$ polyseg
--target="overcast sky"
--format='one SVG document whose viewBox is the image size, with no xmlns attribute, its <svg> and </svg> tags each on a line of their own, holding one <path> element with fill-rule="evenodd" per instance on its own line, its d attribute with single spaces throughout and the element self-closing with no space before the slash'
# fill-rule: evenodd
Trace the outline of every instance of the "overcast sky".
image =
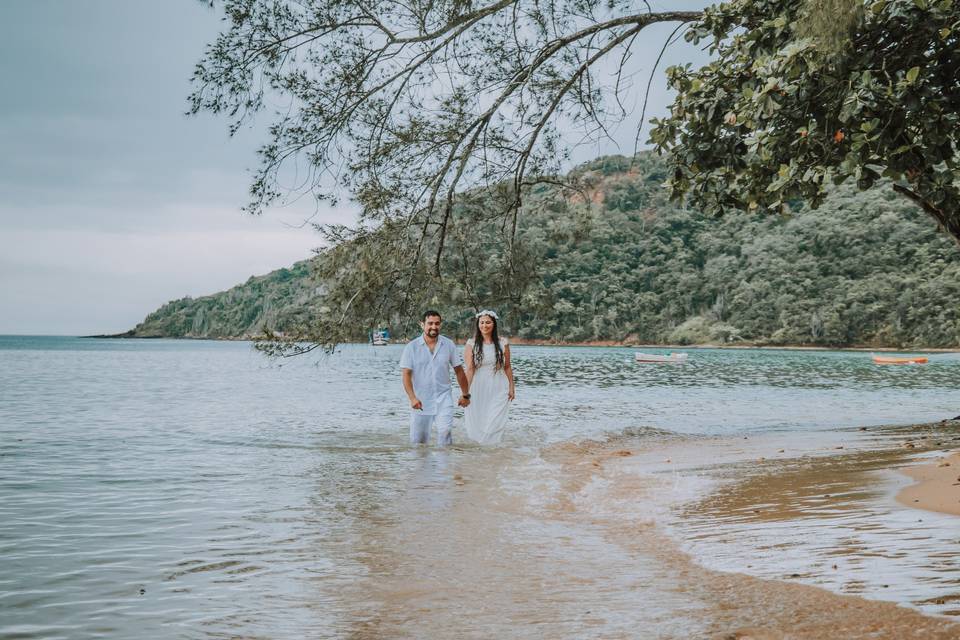
<svg viewBox="0 0 960 640">
<path fill-rule="evenodd" d="M 309 227 L 296 228 L 314 209 L 308 198 L 290 207 L 276 208 L 257 218 L 241 212 L 259 138 L 254 131 L 229 139 L 224 119 L 185 116 L 190 74 L 204 47 L 220 30 L 219 14 L 192 0 L 0 0 L 0 259 L 0 333 L 78 335 L 121 332 L 131 328 L 148 313 L 171 299 L 213 293 L 309 256 L 320 240 Z M 636 52 L 641 70 L 654 60 L 669 29 L 652 30 Z M 662 80 L 657 79 L 647 115 L 662 115 L 668 103 Z M 336 211 L 322 209 L 314 221 L 350 220 L 350 205 Z M 692 56 L 690 47 L 675 47 L 661 67 Z M 618 150 L 607 143 L 578 153 L 581 159 Z M 621 153 L 630 151 L 635 128 L 622 126 Z"/>
</svg>

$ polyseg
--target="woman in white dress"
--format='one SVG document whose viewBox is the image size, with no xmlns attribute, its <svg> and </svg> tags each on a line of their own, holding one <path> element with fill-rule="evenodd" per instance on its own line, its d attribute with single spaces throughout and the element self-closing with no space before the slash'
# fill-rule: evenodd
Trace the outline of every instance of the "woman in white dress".
<svg viewBox="0 0 960 640">
<path fill-rule="evenodd" d="M 466 372 L 470 393 L 470 403 L 465 410 L 465 426 L 468 436 L 480 444 L 495 444 L 501 441 L 508 416 L 510 403 L 514 399 L 515 389 L 510 357 L 510 348 L 507 340 L 498 336 L 498 316 L 494 311 L 484 310 L 476 315 L 475 337 L 466 342 L 464 357 Z"/>
</svg>

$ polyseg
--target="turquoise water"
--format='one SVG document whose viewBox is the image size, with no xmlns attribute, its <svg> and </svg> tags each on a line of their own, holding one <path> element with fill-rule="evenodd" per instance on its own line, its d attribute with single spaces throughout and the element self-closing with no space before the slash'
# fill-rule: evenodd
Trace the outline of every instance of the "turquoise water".
<svg viewBox="0 0 960 640">
<path fill-rule="evenodd" d="M 426 506 L 440 509 L 451 496 L 442 490 L 459 464 L 528 464 L 544 446 L 564 441 L 628 433 L 651 439 L 828 429 L 851 426 L 936 420 L 960 414 L 960 355 L 933 355 L 928 366 L 878 368 L 865 353 L 734 350 L 693 350 L 685 365 L 636 364 L 628 348 L 513 347 L 518 391 L 506 446 L 491 451 L 460 445 L 442 453 L 417 451 L 406 446 L 406 407 L 396 366 L 401 347 L 344 346 L 335 355 L 271 361 L 253 352 L 248 343 L 156 340 L 104 340 L 0 336 L 0 638 L 167 637 L 349 637 L 368 614 L 344 595 L 384 568 L 371 560 L 370 531 L 403 521 L 412 490 L 441 500 Z M 458 416 L 454 439 L 463 438 Z"/>
</svg>

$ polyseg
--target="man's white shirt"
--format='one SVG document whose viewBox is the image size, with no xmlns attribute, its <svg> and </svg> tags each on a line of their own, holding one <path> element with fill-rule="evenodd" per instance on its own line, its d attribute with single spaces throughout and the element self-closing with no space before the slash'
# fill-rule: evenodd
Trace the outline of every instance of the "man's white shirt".
<svg viewBox="0 0 960 640">
<path fill-rule="evenodd" d="M 463 360 L 454 342 L 445 336 L 439 335 L 432 354 L 422 334 L 405 346 L 400 361 L 400 368 L 412 370 L 414 392 L 423 405 L 422 414 L 434 416 L 437 412 L 437 398 L 441 393 L 451 394 L 450 367 L 463 366 Z"/>
</svg>

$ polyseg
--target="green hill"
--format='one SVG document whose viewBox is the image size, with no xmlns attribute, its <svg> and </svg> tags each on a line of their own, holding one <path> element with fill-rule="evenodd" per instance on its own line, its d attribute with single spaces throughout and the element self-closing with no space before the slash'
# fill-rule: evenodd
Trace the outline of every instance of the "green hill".
<svg viewBox="0 0 960 640">
<path fill-rule="evenodd" d="M 263 334 L 264 327 L 281 329 L 287 324 L 317 310 L 322 299 L 322 287 L 311 276 L 312 259 L 295 263 L 292 267 L 277 270 L 263 276 L 249 278 L 246 282 L 223 292 L 196 298 L 187 297 L 167 303 L 149 315 L 124 337 L 136 337 L 245 338 Z"/>
<path fill-rule="evenodd" d="M 599 159 L 575 170 L 584 188 L 578 197 L 565 197 L 550 188 L 531 198 L 520 218 L 519 239 L 527 255 L 532 257 L 533 283 L 518 303 L 500 302 L 509 334 L 525 338 L 564 341 L 612 340 L 651 343 L 717 343 L 730 342 L 835 346 L 960 347 L 960 248 L 936 230 L 928 217 L 884 186 L 865 193 L 839 187 L 816 212 L 798 204 L 790 217 L 759 216 L 734 211 L 717 220 L 669 204 L 662 186 L 666 168 L 654 155 L 642 154 L 632 162 L 623 156 Z M 128 336 L 243 337 L 261 333 L 264 327 L 279 331 L 317 312 L 322 305 L 322 289 L 311 273 L 311 261 L 304 261 L 214 295 L 171 302 L 150 315 Z M 500 256 L 496 246 L 490 246 L 490 274 L 479 274 L 478 282 L 495 282 Z M 397 336 L 416 331 L 413 319 L 392 327 Z M 463 303 L 452 294 L 446 309 L 459 309 Z M 357 329 L 360 339 L 367 327 Z"/>
</svg>

